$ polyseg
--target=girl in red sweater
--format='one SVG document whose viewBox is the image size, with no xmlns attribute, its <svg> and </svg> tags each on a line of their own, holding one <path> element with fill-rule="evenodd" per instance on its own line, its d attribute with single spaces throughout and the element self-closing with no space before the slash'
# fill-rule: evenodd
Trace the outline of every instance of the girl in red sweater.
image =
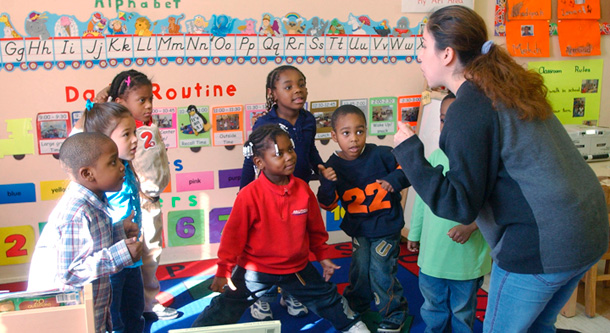
<svg viewBox="0 0 610 333">
<path fill-rule="evenodd" d="M 296 164 L 296 156 L 291 138 L 276 123 L 258 127 L 244 145 L 244 156 L 252 159 L 261 176 L 238 192 L 233 209 L 223 231 L 218 252 L 218 269 L 210 289 L 223 293 L 215 297 L 193 323 L 194 327 L 236 323 L 247 308 L 276 284 L 304 304 L 316 314 L 330 321 L 337 330 L 347 332 L 370 332 L 358 318 L 348 318 L 344 312 L 342 299 L 333 283 L 328 282 L 335 270 L 341 268 L 328 259 L 327 234 L 315 195 L 304 181 L 292 175 Z M 323 278 L 308 259 L 310 251 L 315 255 L 323 269 Z"/>
</svg>

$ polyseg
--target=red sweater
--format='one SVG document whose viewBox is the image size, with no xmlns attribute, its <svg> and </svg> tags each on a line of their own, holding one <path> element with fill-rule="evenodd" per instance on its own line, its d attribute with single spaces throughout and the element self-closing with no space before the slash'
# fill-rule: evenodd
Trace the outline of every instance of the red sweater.
<svg viewBox="0 0 610 333">
<path fill-rule="evenodd" d="M 291 274 L 302 270 L 308 263 L 310 250 L 320 260 L 326 259 L 328 248 L 327 242 L 328 236 L 315 195 L 304 181 L 291 175 L 288 185 L 276 185 L 271 182 L 261 173 L 260 177 L 242 189 L 238 194 L 231 213 L 222 233 L 218 256 L 218 267 L 216 276 L 229 278 L 236 264 L 249 270 L 271 274 Z"/>
</svg>

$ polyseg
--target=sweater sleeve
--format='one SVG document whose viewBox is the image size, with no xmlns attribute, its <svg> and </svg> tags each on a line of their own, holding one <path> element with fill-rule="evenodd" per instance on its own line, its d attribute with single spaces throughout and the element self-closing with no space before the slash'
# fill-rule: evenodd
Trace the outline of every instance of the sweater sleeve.
<svg viewBox="0 0 610 333">
<path fill-rule="evenodd" d="M 424 147 L 418 136 L 414 135 L 397 146 L 393 151 L 396 158 L 410 182 L 423 200 L 430 208 L 435 215 L 465 224 L 469 224 L 473 222 L 486 201 L 491 185 L 488 180 L 495 176 L 490 174 L 489 170 L 497 170 L 497 164 L 492 157 L 494 153 L 491 146 L 493 141 L 489 125 L 490 115 L 485 112 L 491 110 L 472 110 L 460 113 L 457 117 L 451 108 L 447 115 L 446 123 L 441 136 L 440 145 L 448 157 L 452 169 L 443 175 L 443 166 L 433 167 L 424 156 Z"/>
<path fill-rule="evenodd" d="M 247 194 L 243 192 L 239 192 L 235 201 L 229 218 L 222 231 L 221 241 L 218 252 L 218 258 L 216 276 L 229 278 L 235 265 L 236 267 L 237 258 L 243 251 L 248 238 L 249 221 L 254 220 L 255 209 L 252 209 L 243 198 Z"/>
<path fill-rule="evenodd" d="M 241 189 L 253 181 L 255 178 L 254 164 L 253 163 L 252 158 L 244 158 L 240 182 L 240 189 Z"/>
<path fill-rule="evenodd" d="M 314 173 L 319 174 L 318 165 L 321 164 L 323 165 L 324 163 L 317 149 L 315 142 L 315 135 L 313 139 L 312 137 L 309 162 L 310 160 L 310 166 Z"/>
<path fill-rule="evenodd" d="M 391 184 L 395 192 L 399 192 L 406 187 L 411 186 L 405 174 L 401 169 L 395 158 L 388 147 L 388 149 L 383 149 L 381 153 L 381 158 L 387 170 L 394 170 L 389 172 L 387 176 L 382 178 Z"/>
<path fill-rule="evenodd" d="M 316 197 L 309 187 L 306 188 L 309 194 L 308 216 L 307 227 L 309 238 L 309 244 L 310 250 L 316 257 L 318 261 L 329 258 L 328 251 L 329 247 L 327 243 L 329 237 L 321 215 L 320 208 L 316 199 Z"/>
<path fill-rule="evenodd" d="M 319 179 L 320 181 L 320 185 L 318 191 L 317 197 L 321 207 L 326 210 L 330 211 L 337 207 L 339 198 L 337 192 L 336 185 L 336 181 L 331 181 L 325 178 L 324 176 L 320 175 Z"/>
<path fill-rule="evenodd" d="M 87 226 L 89 222 L 86 216 L 84 214 L 75 216 L 73 221 L 63 224 L 59 231 L 62 236 L 60 239 L 61 243 L 58 247 L 59 251 L 58 256 L 59 259 L 57 263 L 59 272 L 65 272 L 61 278 L 62 283 L 74 286 L 81 286 L 102 277 L 118 272 L 126 266 L 133 264 L 129 251 L 124 241 L 120 241 L 107 248 L 96 251 L 92 251 L 95 247 L 95 241 L 92 237 Z"/>
</svg>

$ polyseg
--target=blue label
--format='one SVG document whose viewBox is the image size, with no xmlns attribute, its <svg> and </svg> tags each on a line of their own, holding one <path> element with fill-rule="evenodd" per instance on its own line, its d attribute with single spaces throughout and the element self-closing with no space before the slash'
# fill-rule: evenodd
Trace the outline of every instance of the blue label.
<svg viewBox="0 0 610 333">
<path fill-rule="evenodd" d="M 20 203 L 27 202 L 36 202 L 35 187 L 34 183 L 24 183 L 22 184 L 14 184 L 0 185 L 0 204 Z"/>
</svg>

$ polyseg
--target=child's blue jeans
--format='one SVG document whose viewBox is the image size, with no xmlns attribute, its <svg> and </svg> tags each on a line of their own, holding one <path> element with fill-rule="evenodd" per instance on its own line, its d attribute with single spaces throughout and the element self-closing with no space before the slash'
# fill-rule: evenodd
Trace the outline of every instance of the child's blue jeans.
<svg viewBox="0 0 610 333">
<path fill-rule="evenodd" d="M 356 237 L 352 238 L 353 252 L 349 275 L 349 284 L 344 291 L 344 295 L 352 309 L 358 313 L 362 313 L 368 310 L 373 299 L 385 323 L 402 324 L 406 318 L 408 310 L 407 302 L 403 294 L 403 288 L 396 277 L 398 266 L 398 259 L 400 252 L 400 232 L 389 236 L 378 238 Z"/>
<path fill-rule="evenodd" d="M 326 282 L 312 264 L 308 263 L 306 267 L 297 273 L 282 275 L 269 274 L 247 270 L 237 265 L 232 274 L 232 281 L 236 288 L 235 292 L 226 286 L 224 292 L 213 298 L 211 302 L 195 320 L 191 327 L 197 327 L 237 323 L 244 311 L 273 286 L 277 285 L 302 303 L 319 316 L 327 320 L 339 331 L 348 330 L 359 318 L 350 319 L 345 315 L 341 297 L 338 293 L 334 283 Z"/>
<path fill-rule="evenodd" d="M 113 332 L 144 332 L 145 321 L 143 316 L 144 304 L 143 281 L 140 267 L 127 267 L 117 273 L 111 275 L 110 279 L 112 287 L 112 294 L 111 312 L 113 328 Z"/>
<path fill-rule="evenodd" d="M 420 311 L 422 318 L 426 325 L 425 333 L 450 331 L 456 333 L 465 333 L 472 332 L 475 318 L 477 299 L 476 294 L 483 282 L 483 277 L 470 280 L 455 280 L 432 277 L 427 275 L 420 271 L 419 276 L 419 285 L 424 301 Z"/>
</svg>

